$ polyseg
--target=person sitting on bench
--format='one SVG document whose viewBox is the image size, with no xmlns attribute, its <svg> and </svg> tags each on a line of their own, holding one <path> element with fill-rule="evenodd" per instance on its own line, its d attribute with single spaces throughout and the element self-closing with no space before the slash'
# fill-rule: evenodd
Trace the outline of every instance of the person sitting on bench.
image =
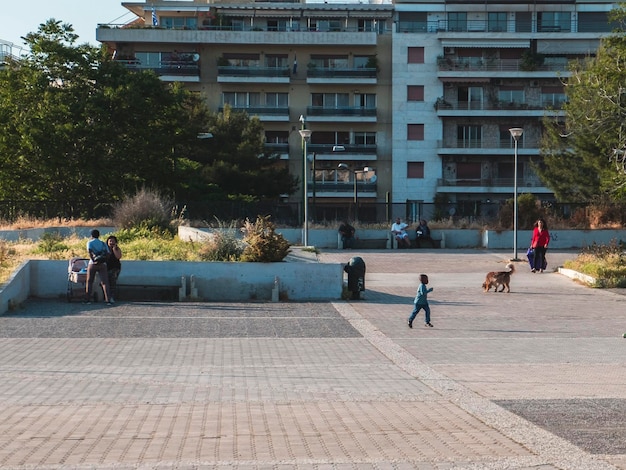
<svg viewBox="0 0 626 470">
<path fill-rule="evenodd" d="M 409 236 L 406 230 L 408 228 L 408 224 L 402 222 L 401 218 L 397 216 L 396 222 L 391 225 L 391 231 L 396 240 L 397 240 L 398 248 L 410 248 L 410 243 Z"/>
<path fill-rule="evenodd" d="M 430 243 L 430 245 L 434 247 L 433 241 L 431 237 L 431 233 L 430 229 L 427 224 L 426 220 L 420 218 L 419 225 L 416 230 L 416 246 L 421 248 L 422 243 L 426 242 Z"/>
<path fill-rule="evenodd" d="M 354 247 L 355 239 L 355 231 L 354 227 L 350 225 L 347 221 L 343 221 L 338 230 L 339 234 L 341 235 L 342 245 L 342 249 L 351 249 Z"/>
</svg>

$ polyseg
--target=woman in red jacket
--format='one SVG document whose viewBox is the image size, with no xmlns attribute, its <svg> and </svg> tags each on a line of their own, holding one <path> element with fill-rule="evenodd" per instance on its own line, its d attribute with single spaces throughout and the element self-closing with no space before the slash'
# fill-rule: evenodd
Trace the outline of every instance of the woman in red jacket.
<svg viewBox="0 0 626 470">
<path fill-rule="evenodd" d="M 534 251 L 534 255 L 532 272 L 535 273 L 538 269 L 542 274 L 545 261 L 545 254 L 550 240 L 550 236 L 544 219 L 538 219 L 535 223 L 531 243 L 531 247 Z"/>
</svg>

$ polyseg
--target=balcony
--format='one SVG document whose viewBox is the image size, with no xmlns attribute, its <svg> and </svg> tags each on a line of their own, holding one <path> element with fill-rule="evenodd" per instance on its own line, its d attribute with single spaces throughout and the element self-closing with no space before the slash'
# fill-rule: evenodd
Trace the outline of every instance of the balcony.
<svg viewBox="0 0 626 470">
<path fill-rule="evenodd" d="M 309 67 L 307 71 L 307 83 L 312 84 L 370 84 L 375 85 L 377 82 L 377 69 L 373 68 L 323 68 Z"/>
<path fill-rule="evenodd" d="M 377 46 L 378 33 L 374 31 L 360 31 L 354 28 L 346 28 L 336 32 L 300 31 L 273 31 L 267 28 L 255 27 L 251 30 L 245 30 L 233 27 L 201 27 L 197 29 L 169 29 L 158 27 L 129 28 L 124 25 L 99 25 L 96 31 L 96 40 L 105 43 L 126 43 L 201 44 L 222 44 L 226 43 L 234 45 L 274 45 L 309 46 L 313 44 L 324 46 L 350 45 L 361 46 L 367 45 Z"/>
<path fill-rule="evenodd" d="M 444 193 L 483 193 L 487 191 L 492 193 L 507 194 L 512 194 L 514 187 L 514 178 L 479 178 L 475 179 L 469 178 L 464 179 L 460 178 L 456 179 L 452 178 L 442 178 L 437 180 L 437 191 Z M 518 180 L 518 190 L 521 192 L 529 192 L 547 194 L 552 192 L 542 184 L 539 179 L 530 177 L 528 178 L 520 177 Z"/>
<path fill-rule="evenodd" d="M 309 106 L 307 109 L 307 119 L 312 122 L 370 122 L 375 123 L 377 119 L 377 112 L 376 108 L 355 107 L 339 107 L 333 108 L 325 107 Z"/>
<path fill-rule="evenodd" d="M 613 26 L 605 21 L 587 21 L 579 23 L 575 17 L 573 22 L 569 18 L 565 21 L 558 23 L 552 22 L 508 20 L 503 21 L 486 19 L 482 20 L 453 21 L 443 20 L 421 21 L 403 21 L 400 15 L 400 20 L 397 24 L 397 32 L 404 33 L 498 33 L 544 33 L 548 34 L 561 33 L 569 34 L 574 33 L 579 34 L 583 32 L 595 34 L 600 33 L 610 33 Z"/>
<path fill-rule="evenodd" d="M 514 149 L 514 144 L 511 139 L 502 140 L 488 139 L 445 139 L 438 142 L 437 154 L 442 155 L 475 156 L 474 155 L 488 156 L 494 158 L 500 158 L 504 155 L 508 156 L 513 155 Z M 520 156 L 535 156 L 539 155 L 539 148 L 540 144 L 537 140 L 528 138 L 519 141 L 518 146 L 518 152 Z"/>
<path fill-rule="evenodd" d="M 552 77 L 556 72 L 568 72 L 568 62 L 536 65 L 532 70 L 520 59 L 503 59 L 487 58 L 489 59 L 475 58 L 439 57 L 437 63 L 439 72 L 449 72 L 452 71 L 464 74 L 468 72 L 485 72 L 485 77 L 493 78 L 493 72 L 528 72 L 529 75 L 536 75 L 540 73 L 550 72 Z M 456 76 L 459 74 L 440 74 L 438 76 Z M 477 74 L 475 76 L 482 76 Z"/>
<path fill-rule="evenodd" d="M 143 70 L 153 70 L 163 81 L 185 81 L 194 82 L 200 80 L 200 68 L 198 62 L 191 60 L 166 60 L 162 61 L 157 65 L 144 65 L 135 59 L 116 59 L 116 62 L 122 64 L 128 69 Z"/>
<path fill-rule="evenodd" d="M 290 79 L 290 68 L 264 67 L 249 67 L 227 66 L 219 66 L 217 81 L 223 83 L 289 83 Z"/>
<path fill-rule="evenodd" d="M 266 143 L 264 144 L 264 148 L 267 153 L 274 155 L 279 155 L 280 159 L 284 160 L 289 158 L 289 143 Z"/>
<path fill-rule="evenodd" d="M 435 108 L 438 116 L 443 117 L 476 116 L 494 117 L 515 115 L 516 116 L 542 117 L 547 114 L 552 115 L 565 115 L 561 110 L 562 102 L 547 101 L 538 103 L 493 101 L 489 102 L 471 101 L 473 102 L 461 101 L 457 102 L 439 99 L 435 104 Z"/>
<path fill-rule="evenodd" d="M 311 196 L 314 188 L 317 197 L 352 197 L 354 193 L 354 182 L 333 182 L 316 180 L 315 182 L 311 181 L 308 182 L 308 186 Z M 377 189 L 377 183 L 357 181 L 357 187 L 359 198 L 376 197 Z"/>
<path fill-rule="evenodd" d="M 261 121 L 270 122 L 289 122 L 289 107 L 255 106 L 243 106 L 231 105 L 231 110 L 235 112 L 245 112 L 250 116 L 257 116 Z M 220 107 L 218 112 L 223 112 L 225 107 Z"/>
<path fill-rule="evenodd" d="M 357 160 L 374 161 L 377 157 L 377 145 L 375 144 L 366 145 L 348 144 L 343 145 L 339 144 L 308 144 L 306 149 L 310 152 L 316 154 L 317 159 L 322 160 L 335 160 L 339 158 L 346 160 Z"/>
</svg>

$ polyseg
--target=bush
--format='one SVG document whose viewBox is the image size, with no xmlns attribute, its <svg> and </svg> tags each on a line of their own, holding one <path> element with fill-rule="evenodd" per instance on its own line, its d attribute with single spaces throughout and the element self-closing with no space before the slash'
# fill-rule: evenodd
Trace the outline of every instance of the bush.
<svg viewBox="0 0 626 470">
<path fill-rule="evenodd" d="M 113 208 L 113 223 L 118 227 L 124 229 L 137 228 L 146 230 L 151 233 L 168 232 L 173 234 L 172 222 L 174 209 L 174 202 L 158 193 L 157 191 L 143 188 L 135 195 L 117 204 Z"/>
<path fill-rule="evenodd" d="M 69 248 L 67 244 L 64 241 L 63 237 L 58 233 L 53 233 L 47 232 L 42 234 L 37 246 L 33 251 L 33 253 L 46 255 L 52 259 L 59 259 Z"/>
<path fill-rule="evenodd" d="M 211 234 L 211 239 L 202 245 L 199 250 L 200 258 L 206 261 L 239 261 L 244 250 L 244 245 L 242 241 L 237 238 L 237 229 L 234 223 L 229 226 L 225 226 L 220 222 L 220 227 Z"/>
<path fill-rule="evenodd" d="M 289 253 L 289 243 L 282 235 L 275 233 L 275 225 L 269 220 L 271 216 L 258 216 L 255 223 L 246 220 L 243 228 L 244 234 L 244 241 L 246 246 L 241 257 L 241 261 L 254 262 L 278 262 L 283 260 Z"/>
</svg>

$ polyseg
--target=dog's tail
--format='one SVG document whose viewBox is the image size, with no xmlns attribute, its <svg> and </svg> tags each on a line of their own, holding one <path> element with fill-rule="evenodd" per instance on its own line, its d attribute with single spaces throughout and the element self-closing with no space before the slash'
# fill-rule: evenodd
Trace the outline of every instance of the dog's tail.
<svg viewBox="0 0 626 470">
<path fill-rule="evenodd" d="M 515 271 L 515 267 L 513 263 L 510 263 L 506 265 L 506 268 L 509 269 L 511 274 L 513 274 Z"/>
</svg>

